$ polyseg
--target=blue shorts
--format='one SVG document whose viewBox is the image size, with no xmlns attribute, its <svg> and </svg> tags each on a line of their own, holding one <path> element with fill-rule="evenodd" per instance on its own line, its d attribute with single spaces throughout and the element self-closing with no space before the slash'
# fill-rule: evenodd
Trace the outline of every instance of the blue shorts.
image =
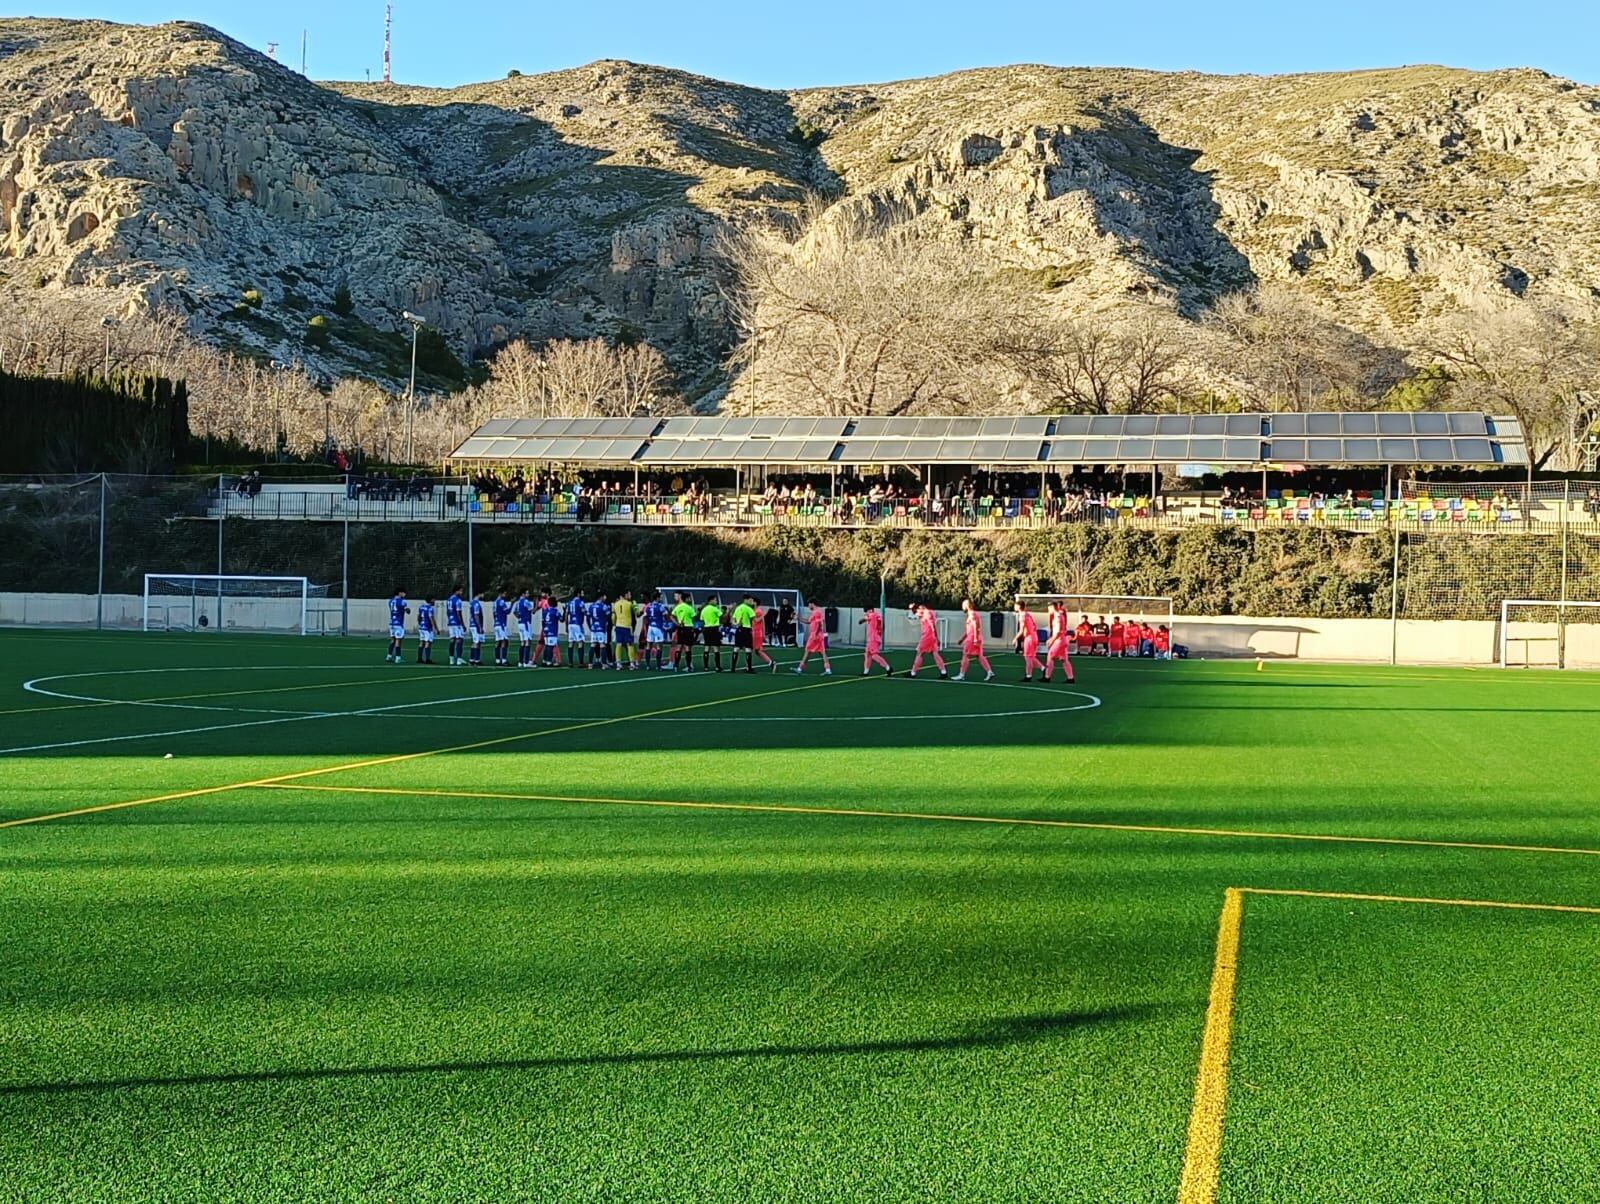
<svg viewBox="0 0 1600 1204">
<path fill-rule="evenodd" d="M 615 632 L 614 641 L 617 645 L 631 645 L 634 641 L 634 634 L 631 629 L 618 627 Z"/>
</svg>

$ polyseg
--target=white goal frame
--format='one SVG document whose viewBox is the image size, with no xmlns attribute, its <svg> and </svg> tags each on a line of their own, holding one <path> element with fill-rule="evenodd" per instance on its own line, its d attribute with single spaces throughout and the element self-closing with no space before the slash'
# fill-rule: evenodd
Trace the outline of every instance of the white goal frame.
<svg viewBox="0 0 1600 1204">
<path fill-rule="evenodd" d="M 1575 610 L 1595 613 L 1596 620 L 1600 622 L 1600 601 L 1582 601 L 1542 599 L 1504 599 L 1501 604 L 1497 644 L 1497 666 L 1501 668 L 1567 668 L 1567 612 Z M 1544 627 L 1553 626 L 1555 630 L 1552 634 L 1511 636 L 1512 607 L 1536 607 L 1557 612 L 1554 620 L 1524 620 Z M 1527 656 L 1529 645 L 1555 643 L 1555 664 L 1532 663 Z M 1518 665 L 1510 661 L 1510 650 L 1513 643 L 1519 643 L 1523 646 L 1524 658 Z"/>
<path fill-rule="evenodd" d="M 223 606 L 226 601 L 257 598 L 291 604 L 298 602 L 298 635 L 308 635 L 309 602 L 313 589 L 307 577 L 171 573 L 146 573 L 143 578 L 142 631 L 224 630 Z M 152 594 L 152 582 L 189 582 L 191 587 L 189 594 Z M 283 592 L 259 595 L 236 587 L 242 583 L 289 587 Z M 175 628 L 171 620 L 171 610 L 182 609 L 187 598 L 189 626 Z M 152 613 L 157 608 L 163 612 L 159 622 L 152 627 Z M 245 631 L 262 631 L 258 628 L 234 628 Z"/>
</svg>

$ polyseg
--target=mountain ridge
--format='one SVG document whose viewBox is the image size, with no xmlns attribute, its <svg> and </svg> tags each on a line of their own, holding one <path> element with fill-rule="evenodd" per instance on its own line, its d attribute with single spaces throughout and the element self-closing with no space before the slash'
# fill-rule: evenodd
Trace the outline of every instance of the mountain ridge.
<svg viewBox="0 0 1600 1204">
<path fill-rule="evenodd" d="M 690 398 L 718 396 L 734 338 L 717 240 L 728 227 L 797 225 L 815 194 L 839 205 L 904 212 L 921 235 L 963 245 L 976 270 L 1015 272 L 1036 283 L 1040 308 L 1068 316 L 1149 303 L 1191 320 L 1225 294 L 1268 281 L 1292 290 L 1361 334 L 1409 353 L 1425 323 L 1456 311 L 1550 300 L 1594 318 L 1600 303 L 1600 91 L 1529 67 L 1486 72 L 1431 66 L 1264 76 L 1016 64 L 878 84 L 771 90 L 613 58 L 555 72 L 441 88 L 308 80 L 209 27 L 3 18 L 0 31 L 0 290 L 117 310 L 180 306 L 200 334 L 223 346 L 392 379 L 400 311 L 423 313 L 464 357 L 517 337 L 647 339 L 666 352 Z M 305 337 L 343 283 L 354 305 L 324 347 Z"/>
</svg>

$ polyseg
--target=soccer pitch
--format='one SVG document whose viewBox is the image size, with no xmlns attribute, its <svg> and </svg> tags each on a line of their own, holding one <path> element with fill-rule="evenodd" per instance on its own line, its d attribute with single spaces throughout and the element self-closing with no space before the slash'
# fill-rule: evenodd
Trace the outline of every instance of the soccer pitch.
<svg viewBox="0 0 1600 1204">
<path fill-rule="evenodd" d="M 1023 687 L 1017 657 L 998 656 L 996 683 L 859 678 L 860 654 L 837 652 L 834 677 L 476 669 L 385 665 L 382 642 L 7 632 L 0 644 L 0 1200 L 457 1199 L 568 1201 L 1530 1201 L 1600 1199 L 1600 679 L 1591 676 L 1243 663 L 1077 661 L 1078 684 Z"/>
</svg>

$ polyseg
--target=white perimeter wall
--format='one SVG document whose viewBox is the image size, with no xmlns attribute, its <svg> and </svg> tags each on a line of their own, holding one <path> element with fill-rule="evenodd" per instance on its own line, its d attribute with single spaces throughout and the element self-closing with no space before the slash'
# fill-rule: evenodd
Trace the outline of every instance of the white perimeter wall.
<svg viewBox="0 0 1600 1204">
<path fill-rule="evenodd" d="M 1186 645 L 1195 657 L 1256 657 L 1387 664 L 1396 644 L 1400 663 L 1486 665 L 1498 662 L 1499 623 L 1492 621 L 1401 621 L 1396 632 L 1388 619 L 1174 617 L 1175 642 Z M 0 593 L 0 626 L 95 627 L 98 601 L 94 595 Z M 221 630 L 286 632 L 298 629 L 299 599 L 226 600 Z M 1510 661 L 1553 665 L 1556 629 L 1552 623 L 1514 622 L 1510 629 Z M 1600 612 L 1580 612 L 1567 629 L 1568 667 L 1600 667 Z M 387 598 L 349 600 L 349 628 L 352 635 L 379 636 L 387 633 Z M 143 621 L 141 596 L 112 594 L 103 599 L 103 626 L 112 629 L 138 629 Z M 339 634 L 345 605 L 339 599 L 312 599 L 308 606 L 311 631 Z M 906 649 L 916 642 L 917 625 L 904 610 L 889 610 L 885 633 L 890 649 Z M 839 633 L 831 642 L 847 646 L 861 643 L 861 608 L 840 608 Z M 989 611 L 980 615 L 986 645 L 992 649 L 1010 649 L 1015 633 L 1014 617 L 1006 613 L 1002 636 L 991 638 Z M 940 611 L 941 628 L 949 648 L 959 644 L 963 623 L 960 611 Z"/>
</svg>

